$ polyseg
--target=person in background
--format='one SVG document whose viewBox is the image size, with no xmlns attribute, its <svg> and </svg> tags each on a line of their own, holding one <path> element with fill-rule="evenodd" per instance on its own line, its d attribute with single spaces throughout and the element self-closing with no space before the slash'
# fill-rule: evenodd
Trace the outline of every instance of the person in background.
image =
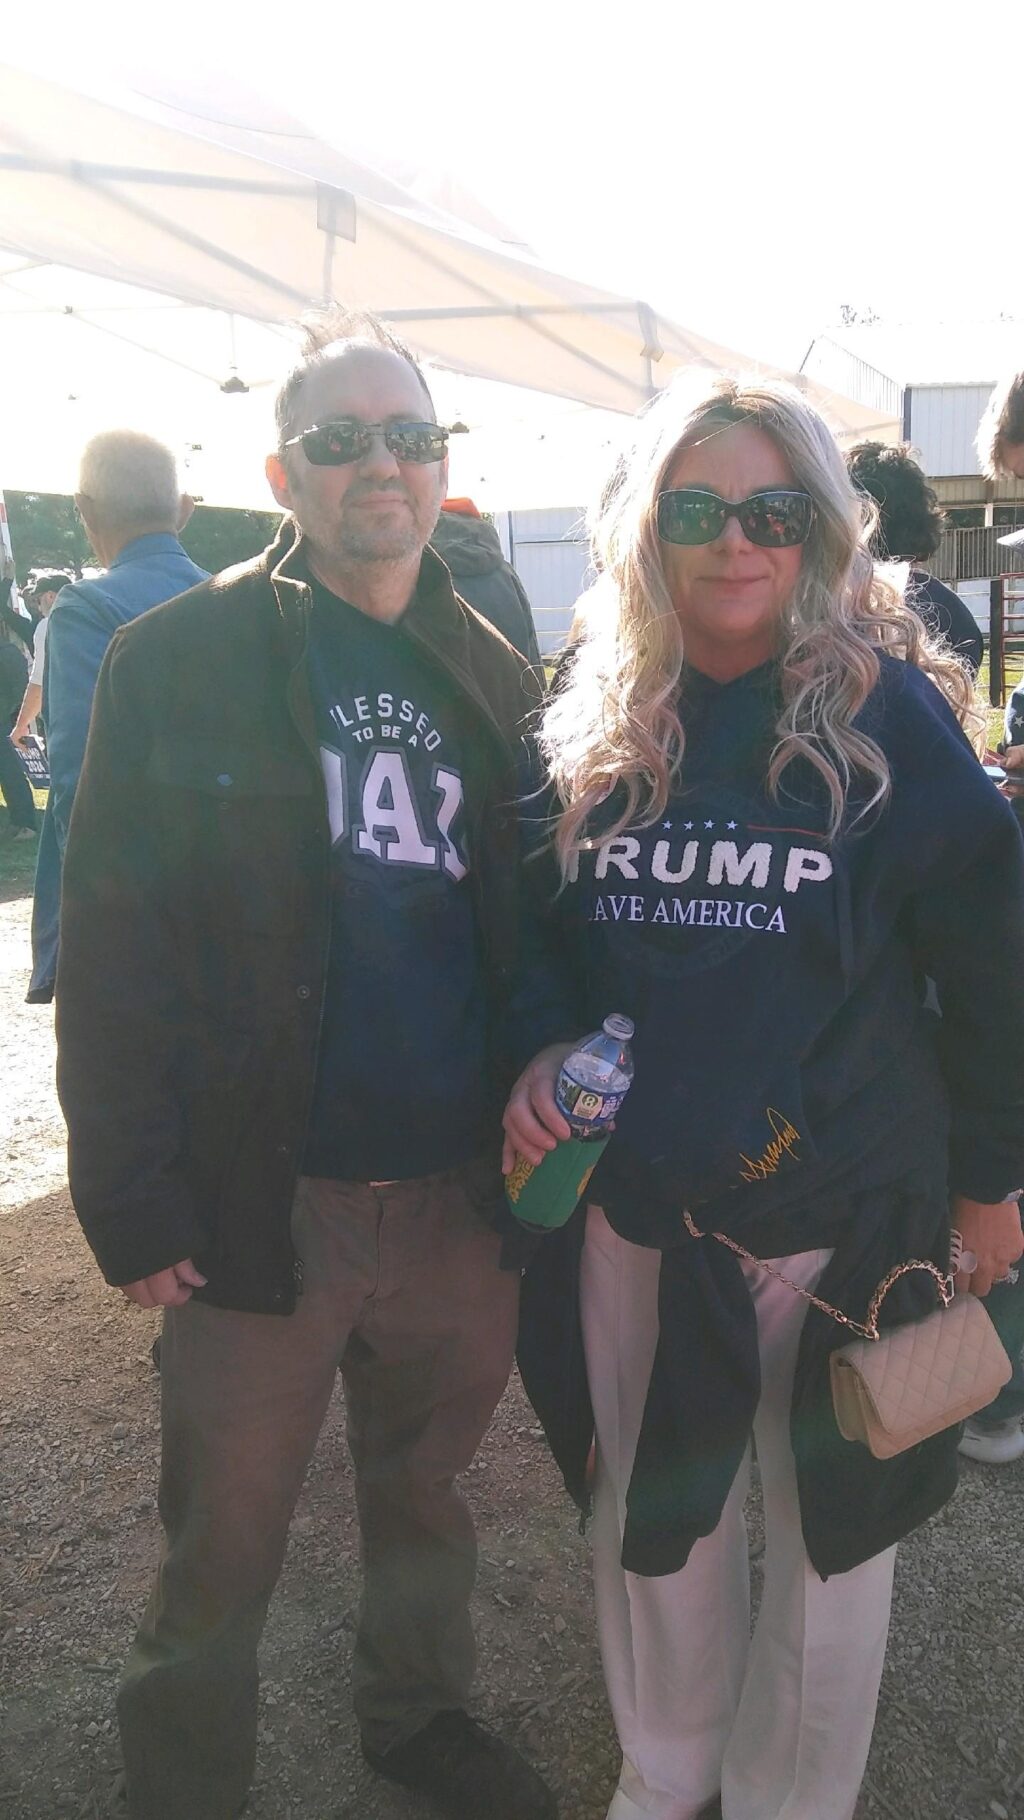
<svg viewBox="0 0 1024 1820">
<path fill-rule="evenodd" d="M 13 557 L 0 545 L 0 629 L 4 628 L 25 650 L 31 664 L 34 647 L 34 637 L 38 616 L 33 607 L 30 593 L 19 596 L 25 612 L 18 612 L 13 603 L 16 575 Z"/>
<path fill-rule="evenodd" d="M 555 1796 L 521 1756 L 466 1711 L 476 1659 L 469 1606 L 477 1558 L 472 1519 L 458 1488 L 507 1383 L 517 1327 L 519 1270 L 501 1268 L 500 1109 L 516 1065 L 506 1053 L 523 918 L 517 796 L 539 684 L 525 660 L 455 595 L 447 568 L 427 546 L 445 493 L 447 438 L 413 355 L 375 318 L 319 318 L 277 401 L 278 440 L 266 474 L 286 518 L 269 550 L 118 632 L 104 666 L 67 853 L 57 1011 L 59 1092 L 69 1128 L 69 1181 L 76 1210 L 106 1278 L 139 1307 L 166 1309 L 161 1353 L 163 1562 L 119 1695 L 131 1820 L 233 1820 L 248 1792 L 256 1755 L 259 1635 L 284 1554 L 291 1515 L 341 1367 L 365 1571 L 351 1682 L 364 1754 L 376 1773 L 421 1792 L 455 1820 L 556 1820 Z"/>
<path fill-rule="evenodd" d="M 541 675 L 541 663 L 536 632 L 528 596 L 514 568 L 505 560 L 496 528 L 482 516 L 472 500 L 460 497 L 446 500 L 431 539 L 431 546 L 447 565 L 458 595 L 490 622 Z"/>
<path fill-rule="evenodd" d="M 871 541 L 871 553 L 882 562 L 908 562 L 910 566 L 905 594 L 906 604 L 916 612 L 932 634 L 945 640 L 965 661 L 973 676 L 977 676 L 984 654 L 984 638 L 968 606 L 956 593 L 929 573 L 924 565 L 940 544 L 944 519 L 936 496 L 921 468 L 906 449 L 875 442 L 865 442 L 852 447 L 845 457 L 853 485 L 876 504 L 879 516 Z"/>
<path fill-rule="evenodd" d="M 24 651 L 12 636 L 0 630 L 0 785 L 7 808 L 7 825 L 13 840 L 28 840 L 35 837 L 38 826 L 38 817 L 31 788 L 12 740 L 12 732 L 27 683 L 28 663 Z"/>
<path fill-rule="evenodd" d="M 979 426 L 976 445 L 982 471 L 990 479 L 1001 477 L 1024 479 L 1024 369 L 1009 376 L 995 387 Z"/>
<path fill-rule="evenodd" d="M 943 1506 L 956 1485 L 958 1427 L 886 1461 L 840 1436 L 831 1400 L 829 1359 L 848 1334 L 810 1295 L 859 1322 L 888 1271 L 912 1258 L 949 1268 L 951 1215 L 970 1254 L 957 1286 L 984 1296 L 1024 1251 L 1015 1190 L 1024 1173 L 1024 855 L 1015 822 L 962 731 L 977 719 L 969 675 L 878 574 L 867 547 L 866 518 L 827 423 L 784 383 L 697 374 L 672 383 L 645 415 L 621 485 L 595 527 L 603 596 L 547 705 L 539 732 L 553 794 L 537 806 L 539 847 L 582 1033 L 614 1009 L 634 1019 L 635 1077 L 578 1213 L 541 1245 L 524 1278 L 519 1367 L 572 1492 L 593 1510 L 594 1580 L 602 1657 L 624 1765 L 607 1820 L 852 1820 L 869 1747 L 886 1647 L 896 1542 Z M 518 1154 L 533 1165 L 569 1133 L 553 1098 L 566 1041 L 541 1052 L 520 1077 L 506 1109 L 506 1169 Z M 767 1545 L 763 1599 L 752 1638 L 744 1508 L 753 1436 L 764 1498 Z M 936 1283 L 917 1272 L 901 1277 L 883 1303 L 884 1327 L 933 1312 Z M 940 1024 L 921 1007 L 920 975 L 936 979 L 945 1011 Z"/>
<path fill-rule="evenodd" d="M 987 1306 L 1013 1365 L 1013 1377 L 990 1406 L 967 1422 L 959 1449 L 963 1455 L 984 1464 L 1008 1465 L 1024 1457 L 1024 1270 L 1014 1283 L 999 1284 L 992 1292 Z M 982 470 L 991 479 L 1024 478 L 1024 370 L 1010 376 L 994 389 L 978 429 L 977 448 Z M 1013 691 L 1005 708 L 1003 740 L 998 747 L 1008 776 L 1005 792 L 1024 828 L 1024 683 Z M 1024 529 L 997 539 L 1000 544 L 1014 546 L 1024 543 Z"/>
<path fill-rule="evenodd" d="M 1016 1283 L 1001 1284 L 994 1288 L 987 1306 L 1013 1365 L 1013 1376 L 990 1406 L 967 1422 L 959 1451 L 967 1457 L 986 1464 L 1007 1465 L 1024 1458 L 1024 1272 L 1020 1272 Z M 1013 691 L 1004 710 L 1004 736 L 999 749 L 1007 776 L 1005 791 L 1020 823 L 1024 828 L 1024 682 Z M 999 539 L 1003 544 L 1024 544 L 1024 529 Z M 1020 427 L 1024 433 L 1024 417 Z"/>
<path fill-rule="evenodd" d="M 33 656 L 28 683 L 11 737 L 14 744 L 18 744 L 30 733 L 33 723 L 41 716 L 46 640 L 49 614 L 61 590 L 70 580 L 64 573 L 46 573 L 36 577 L 31 592 L 31 600 L 34 611 L 38 614 L 33 637 Z"/>
<path fill-rule="evenodd" d="M 207 572 L 193 562 L 178 539 L 194 509 L 192 499 L 181 491 L 174 453 L 154 438 L 134 430 L 116 429 L 96 434 L 82 452 L 75 503 L 96 556 L 107 573 L 63 586 L 49 616 L 42 702 L 51 783 L 40 844 L 33 909 L 32 934 L 33 966 L 27 1001 L 40 1004 L 53 999 L 59 944 L 61 867 L 78 780 L 84 757 L 95 688 L 102 663 L 114 632 L 154 606 L 207 580 Z"/>
</svg>

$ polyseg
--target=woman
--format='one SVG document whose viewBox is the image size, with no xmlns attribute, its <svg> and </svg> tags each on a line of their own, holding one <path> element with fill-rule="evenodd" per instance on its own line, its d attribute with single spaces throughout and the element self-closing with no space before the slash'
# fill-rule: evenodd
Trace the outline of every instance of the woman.
<svg viewBox="0 0 1024 1820">
<path fill-rule="evenodd" d="M 984 654 L 984 639 L 970 610 L 962 598 L 927 571 L 925 564 L 939 547 L 945 518 L 920 466 L 905 449 L 867 441 L 848 451 L 846 461 L 854 486 L 877 506 L 877 521 L 872 540 L 872 552 L 879 560 L 910 563 L 905 599 L 936 638 L 944 639 L 962 658 L 976 677 Z"/>
<path fill-rule="evenodd" d="M 554 797 L 551 847 L 562 887 L 554 908 L 579 977 L 579 1028 L 592 1029 L 612 1009 L 634 1018 L 636 1078 L 590 1186 L 591 1205 L 541 1249 L 525 1280 L 521 1368 L 571 1490 L 585 1506 L 592 1478 L 597 1623 L 624 1766 L 608 1819 L 851 1820 L 866 1759 L 885 1647 L 896 1540 L 940 1507 L 955 1486 L 956 1430 L 885 1463 L 838 1436 L 828 1395 L 827 1358 L 849 1335 L 788 1285 L 709 1236 L 717 1231 L 858 1320 L 891 1264 L 915 1256 L 948 1263 L 951 1209 L 977 1264 L 970 1287 L 983 1295 L 1023 1248 L 1013 1191 L 1024 1177 L 1024 880 L 1013 814 L 984 775 L 958 723 L 970 713 L 967 675 L 874 576 L 861 509 L 827 426 L 795 391 L 703 376 L 697 393 L 676 385 L 654 405 L 596 529 L 602 571 L 581 644 L 568 660 L 540 730 Z M 542 1052 L 519 1078 L 506 1111 L 506 1167 L 517 1151 L 535 1163 L 568 1131 L 552 1100 L 565 1045 Z M 743 1509 L 751 1432 L 756 1441 L 767 1523 L 765 1591 L 752 1643 Z M 884 1304 L 888 1322 L 932 1311 L 934 1283 L 905 1277 Z M 945 1010 L 941 1052 L 921 1007 L 923 974 L 938 980 Z"/>
</svg>

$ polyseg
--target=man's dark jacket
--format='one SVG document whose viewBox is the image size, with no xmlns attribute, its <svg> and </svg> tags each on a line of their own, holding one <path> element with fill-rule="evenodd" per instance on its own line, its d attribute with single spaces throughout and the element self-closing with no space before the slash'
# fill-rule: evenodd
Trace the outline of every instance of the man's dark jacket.
<svg viewBox="0 0 1024 1820">
<path fill-rule="evenodd" d="M 310 598 L 301 539 L 288 519 L 269 551 L 154 610 L 116 634 L 103 667 L 65 861 L 58 999 L 58 1086 L 69 1129 L 69 1176 L 76 1211 L 107 1280 L 127 1284 L 191 1256 L 209 1281 L 203 1298 L 232 1309 L 291 1312 L 297 1285 L 288 1225 L 313 1088 L 330 927 L 330 833 L 305 656 Z M 456 684 L 470 725 L 464 781 L 466 822 L 492 1032 L 501 1038 L 520 934 L 517 768 L 524 719 L 536 704 L 536 680 L 518 655 L 453 594 L 447 571 L 428 549 L 403 625 L 418 649 Z M 501 1088 L 511 1068 L 494 1057 Z"/>
</svg>

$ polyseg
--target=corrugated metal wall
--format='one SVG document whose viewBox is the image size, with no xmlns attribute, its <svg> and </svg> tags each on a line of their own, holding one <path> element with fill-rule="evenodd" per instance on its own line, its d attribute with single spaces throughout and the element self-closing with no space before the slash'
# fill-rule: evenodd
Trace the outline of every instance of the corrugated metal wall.
<svg viewBox="0 0 1024 1820">
<path fill-rule="evenodd" d="M 508 536 L 511 558 L 529 596 L 542 654 L 556 653 L 565 643 L 575 603 L 584 590 L 590 557 L 580 508 L 516 511 L 508 514 Z"/>
<path fill-rule="evenodd" d="M 918 450 L 925 472 L 931 476 L 959 476 L 980 474 L 974 443 L 979 423 L 993 387 L 993 381 L 974 385 L 909 387 L 909 441 Z"/>
</svg>

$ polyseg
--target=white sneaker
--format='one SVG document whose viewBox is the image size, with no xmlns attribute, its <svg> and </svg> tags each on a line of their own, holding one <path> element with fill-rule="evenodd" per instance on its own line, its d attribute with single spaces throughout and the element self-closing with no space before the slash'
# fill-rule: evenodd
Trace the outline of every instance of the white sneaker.
<svg viewBox="0 0 1024 1820">
<path fill-rule="evenodd" d="M 1012 1462 L 1024 1456 L 1024 1424 L 1020 1416 L 986 1426 L 973 1421 L 967 1421 L 958 1451 L 966 1457 L 986 1464 L 1004 1464 Z"/>
</svg>

